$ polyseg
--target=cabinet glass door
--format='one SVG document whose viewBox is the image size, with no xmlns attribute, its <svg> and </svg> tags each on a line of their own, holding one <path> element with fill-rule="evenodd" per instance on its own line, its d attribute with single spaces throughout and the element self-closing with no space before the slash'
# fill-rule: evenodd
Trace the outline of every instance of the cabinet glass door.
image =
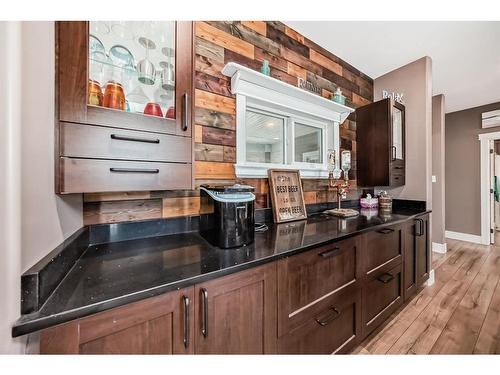
<svg viewBox="0 0 500 375">
<path fill-rule="evenodd" d="M 393 107 L 392 116 L 392 160 L 403 160 L 404 151 L 403 148 L 404 137 L 403 136 L 403 113 L 398 107 Z"/>
<path fill-rule="evenodd" d="M 175 119 L 176 86 L 175 82 L 176 26 L 175 21 L 90 21 L 89 26 L 88 80 L 87 101 L 88 106 L 104 107 L 108 109 L 164 118 L 169 119 Z"/>
</svg>

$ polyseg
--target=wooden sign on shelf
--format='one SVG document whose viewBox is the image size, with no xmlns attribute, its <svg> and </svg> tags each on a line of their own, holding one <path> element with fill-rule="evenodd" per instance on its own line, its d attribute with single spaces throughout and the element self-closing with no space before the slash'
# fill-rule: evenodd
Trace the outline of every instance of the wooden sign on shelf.
<svg viewBox="0 0 500 375">
<path fill-rule="evenodd" d="M 307 215 L 303 195 L 300 174 L 301 173 L 297 170 L 268 169 L 269 185 L 273 211 L 274 222 L 278 223 L 306 219 Z"/>
</svg>

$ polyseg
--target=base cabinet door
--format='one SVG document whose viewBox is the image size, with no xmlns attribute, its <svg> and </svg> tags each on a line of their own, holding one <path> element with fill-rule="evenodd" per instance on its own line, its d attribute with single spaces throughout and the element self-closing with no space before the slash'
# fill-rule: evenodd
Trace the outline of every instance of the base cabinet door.
<svg viewBox="0 0 500 375">
<path fill-rule="evenodd" d="M 277 324 L 276 291 L 276 264 L 272 263 L 206 282 L 195 286 L 195 343 L 196 353 L 203 354 L 255 354 L 276 353 Z"/>
<path fill-rule="evenodd" d="M 363 337 L 365 337 L 388 318 L 403 302 L 403 288 L 402 263 L 391 269 L 382 269 L 371 278 L 366 281 L 363 290 L 362 312 L 363 322 Z"/>
<path fill-rule="evenodd" d="M 417 279 L 417 255 L 415 237 L 416 222 L 412 220 L 403 226 L 404 250 L 403 283 L 404 281 L 404 297 L 405 301 L 412 297 L 416 293 L 418 280 Z"/>
<path fill-rule="evenodd" d="M 429 215 L 425 215 L 416 219 L 416 230 L 415 237 L 416 255 L 417 285 L 419 286 L 425 282 L 429 277 L 430 268 L 431 264 L 431 248 L 429 232 Z"/>
<path fill-rule="evenodd" d="M 319 354 L 348 353 L 361 339 L 361 291 L 357 288 L 350 288 L 350 289 L 337 294 L 321 303 L 322 307 L 318 312 L 312 311 L 304 323 L 279 339 L 278 350 L 280 354 Z"/>
<path fill-rule="evenodd" d="M 194 311 L 194 288 L 190 287 L 183 290 L 176 291 L 97 314 L 68 323 L 53 327 L 41 332 L 40 341 L 40 354 L 188 354 L 194 352 L 194 348 L 192 324 Z"/>
</svg>

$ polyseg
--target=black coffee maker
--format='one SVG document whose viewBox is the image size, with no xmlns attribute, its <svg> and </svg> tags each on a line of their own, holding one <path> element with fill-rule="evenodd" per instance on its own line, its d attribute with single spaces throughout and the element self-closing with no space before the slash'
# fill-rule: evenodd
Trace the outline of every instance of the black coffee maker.
<svg viewBox="0 0 500 375">
<path fill-rule="evenodd" d="M 246 185 L 234 184 L 236 185 L 202 185 L 200 189 L 201 206 L 200 209 L 200 234 L 213 245 L 222 248 L 231 248 L 251 244 L 254 240 L 254 214 L 255 196 L 253 193 L 254 188 Z"/>
</svg>

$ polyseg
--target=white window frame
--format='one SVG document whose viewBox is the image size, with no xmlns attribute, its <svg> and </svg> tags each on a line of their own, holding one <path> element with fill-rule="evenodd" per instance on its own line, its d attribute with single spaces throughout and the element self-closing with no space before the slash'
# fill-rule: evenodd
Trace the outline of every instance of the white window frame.
<svg viewBox="0 0 500 375">
<path fill-rule="evenodd" d="M 237 109 L 236 124 L 237 142 L 236 146 L 237 154 L 237 161 L 235 167 L 236 177 L 254 178 L 267 177 L 267 173 L 268 169 L 295 169 L 300 170 L 302 178 L 324 178 L 328 177 L 328 165 L 327 154 L 329 149 L 339 150 L 339 123 L 335 121 L 329 121 L 301 111 L 287 109 L 272 103 L 266 103 L 259 100 L 241 95 L 236 95 L 236 105 Z M 264 163 L 250 162 L 246 160 L 246 117 L 247 111 L 259 113 L 283 119 L 285 124 L 284 135 L 284 151 L 285 163 Z M 322 163 L 317 163 L 295 162 L 295 123 L 313 127 L 321 129 L 322 133 L 321 149 Z"/>
<path fill-rule="evenodd" d="M 233 62 L 228 62 L 222 70 L 222 74 L 231 78 L 231 91 L 236 97 L 236 120 L 237 142 L 235 171 L 237 177 L 259 178 L 266 177 L 268 169 L 275 168 L 300 169 L 302 178 L 328 178 L 327 157 L 327 151 L 331 149 L 336 151 L 336 160 L 339 160 L 339 150 L 340 146 L 339 127 L 354 109 L 304 90 L 292 85 Z M 322 145 L 323 160 L 322 164 L 312 163 L 289 163 L 285 164 L 265 163 L 252 163 L 246 161 L 246 113 L 247 107 L 261 109 L 273 115 L 284 114 L 288 117 L 297 118 L 304 118 L 308 121 L 304 124 L 319 123 L 325 127 L 325 140 Z M 290 144 L 285 146 L 290 154 Z"/>
</svg>

